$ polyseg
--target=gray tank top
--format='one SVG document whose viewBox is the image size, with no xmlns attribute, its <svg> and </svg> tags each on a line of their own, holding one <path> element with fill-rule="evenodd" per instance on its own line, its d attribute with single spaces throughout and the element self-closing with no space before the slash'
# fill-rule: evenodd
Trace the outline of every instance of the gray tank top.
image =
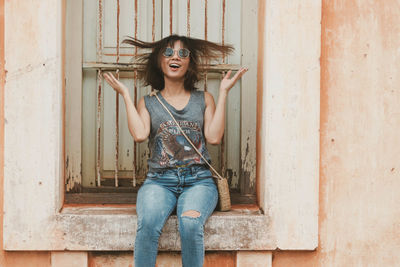
<svg viewBox="0 0 400 267">
<path fill-rule="evenodd" d="M 155 96 L 146 95 L 144 98 L 146 107 L 151 117 L 151 126 L 149 140 L 150 157 L 148 160 L 149 171 L 160 171 L 166 168 L 185 167 L 196 164 L 206 164 L 202 158 L 197 153 L 186 139 L 181 133 L 179 129 L 168 113 L 158 101 Z M 168 108 L 192 142 L 207 160 L 211 164 L 210 157 L 205 142 L 203 125 L 205 106 L 204 91 L 192 91 L 188 104 L 182 110 L 177 110 L 165 100 L 158 91 L 157 94 L 161 100 Z"/>
</svg>

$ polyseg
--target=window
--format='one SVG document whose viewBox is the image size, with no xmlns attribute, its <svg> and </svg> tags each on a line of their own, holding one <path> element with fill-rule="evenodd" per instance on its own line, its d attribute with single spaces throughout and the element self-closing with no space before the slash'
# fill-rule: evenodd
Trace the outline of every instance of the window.
<svg viewBox="0 0 400 267">
<path fill-rule="evenodd" d="M 212 41 L 232 44 L 235 48 L 235 53 L 217 62 L 210 62 L 207 68 L 206 79 L 198 83 L 198 88 L 209 91 L 217 101 L 219 82 L 224 71 L 228 69 L 237 69 L 242 65 L 249 67 L 248 73 L 231 89 L 227 103 L 225 136 L 221 146 L 208 146 L 215 168 L 228 177 L 233 203 L 256 203 L 256 107 L 257 69 L 257 1 L 218 1 L 192 0 L 186 1 L 158 0 L 154 1 L 134 0 L 100 1 L 84 1 L 83 5 L 67 11 L 67 18 L 71 18 L 66 27 L 67 38 L 66 113 L 66 203 L 73 203 L 133 203 L 136 198 L 134 194 L 145 179 L 149 151 L 146 143 L 135 144 L 128 130 L 125 106 L 122 97 L 117 98 L 115 91 L 102 80 L 101 71 L 118 71 L 119 79 L 131 89 L 130 94 L 136 103 L 143 95 L 150 93 L 151 88 L 143 88 L 136 79 L 136 71 L 140 71 L 141 66 L 135 62 L 135 55 L 141 51 L 120 43 L 125 36 L 134 36 L 145 41 L 158 40 L 172 33 L 206 39 Z"/>
</svg>

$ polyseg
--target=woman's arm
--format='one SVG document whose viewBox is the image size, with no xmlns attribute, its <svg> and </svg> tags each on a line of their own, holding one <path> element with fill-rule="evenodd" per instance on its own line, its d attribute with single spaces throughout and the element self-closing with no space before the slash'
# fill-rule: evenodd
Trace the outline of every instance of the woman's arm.
<svg viewBox="0 0 400 267">
<path fill-rule="evenodd" d="M 205 137 L 208 143 L 213 144 L 218 144 L 220 143 L 224 133 L 225 119 L 225 109 L 226 99 L 229 91 L 234 85 L 243 75 L 248 69 L 246 68 L 242 68 L 231 78 L 229 78 L 231 74 L 231 70 L 227 73 L 221 82 L 220 86 L 219 93 L 218 101 L 216 107 L 215 105 L 213 97 L 209 92 L 205 92 L 205 104 L 204 125 L 204 129 Z"/>
<path fill-rule="evenodd" d="M 128 126 L 130 132 L 136 142 L 142 142 L 146 140 L 149 135 L 150 131 L 150 116 L 145 106 L 144 97 L 141 98 L 136 109 L 130 97 L 128 88 L 114 77 L 111 73 L 105 73 L 104 77 L 107 82 L 115 91 L 119 93 L 123 96 L 127 112 Z"/>
</svg>

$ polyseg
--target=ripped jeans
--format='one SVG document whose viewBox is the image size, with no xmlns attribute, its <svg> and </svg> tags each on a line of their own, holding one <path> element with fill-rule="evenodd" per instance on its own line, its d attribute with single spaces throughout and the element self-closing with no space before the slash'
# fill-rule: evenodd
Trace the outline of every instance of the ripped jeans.
<svg viewBox="0 0 400 267">
<path fill-rule="evenodd" d="M 176 209 L 179 226 L 179 230 L 181 241 L 181 250 L 183 267 L 190 267 L 203 266 L 204 256 L 204 224 L 216 207 L 218 199 L 218 192 L 210 170 L 204 166 L 200 165 L 185 167 L 180 167 L 159 172 L 148 172 L 147 178 L 138 191 L 136 208 L 138 217 L 137 224 L 137 230 L 134 248 L 134 259 L 136 267 L 151 267 L 155 266 L 158 248 L 158 242 L 163 227 L 170 214 Z"/>
</svg>

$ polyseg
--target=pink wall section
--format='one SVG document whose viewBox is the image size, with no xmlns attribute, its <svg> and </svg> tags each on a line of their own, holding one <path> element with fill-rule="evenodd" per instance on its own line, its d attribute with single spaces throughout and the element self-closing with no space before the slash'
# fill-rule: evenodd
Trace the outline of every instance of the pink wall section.
<svg viewBox="0 0 400 267">
<path fill-rule="evenodd" d="M 273 267 L 294 266 L 300 267 L 327 266 L 398 266 L 400 259 L 399 249 L 400 244 L 400 114 L 400 3 L 395 0 L 382 1 L 324 0 L 322 12 L 321 98 L 321 138 L 319 247 L 316 252 L 278 252 L 274 254 Z"/>
</svg>

